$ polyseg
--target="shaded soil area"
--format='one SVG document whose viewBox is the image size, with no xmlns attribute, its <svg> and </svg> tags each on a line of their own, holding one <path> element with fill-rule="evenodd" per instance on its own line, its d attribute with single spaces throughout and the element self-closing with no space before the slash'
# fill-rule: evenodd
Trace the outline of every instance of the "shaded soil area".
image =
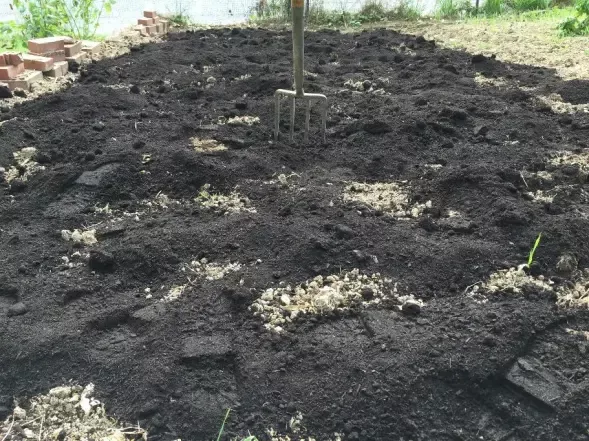
<svg viewBox="0 0 589 441">
<path fill-rule="evenodd" d="M 96 384 L 97 394 L 117 417 L 149 429 L 152 440 L 209 440 L 215 437 L 226 409 L 233 409 L 225 437 L 282 428 L 299 411 L 309 432 L 326 441 L 336 432 L 351 440 L 585 440 L 589 426 L 587 342 L 582 334 L 573 335 L 565 329 L 589 330 L 587 310 L 558 310 L 551 295 L 497 293 L 481 304 L 466 296 L 464 290 L 498 270 L 523 263 L 539 231 L 543 234 L 534 269 L 558 285 L 568 281 L 554 272 L 557 259 L 563 252 L 574 253 L 581 268 L 589 266 L 589 209 L 578 167 L 553 170 L 554 184 L 566 184 L 575 190 L 546 203 L 528 198 L 534 182 L 522 176 L 547 169 L 547 157 L 558 151 L 582 152 L 588 147 L 589 117 L 585 114 L 555 114 L 526 90 L 478 86 L 475 75 L 510 77 L 525 85 L 545 84 L 576 91 L 549 69 L 505 63 L 437 47 L 434 42 L 388 30 L 348 34 L 326 31 L 306 35 L 306 91 L 326 93 L 330 100 L 327 143 L 320 144 L 318 112 L 312 111 L 311 145 L 272 141 L 273 91 L 291 86 L 290 39 L 289 33 L 247 29 L 221 29 L 171 35 L 169 41 L 134 47 L 130 54 L 89 65 L 78 84 L 63 92 L 26 103 L 2 115 L 0 130 L 0 165 L 12 166 L 14 151 L 35 146 L 41 171 L 0 188 L 0 412 L 7 413 L 13 397 L 31 396 L 68 381 Z M 411 294 L 425 302 L 420 313 L 404 314 L 388 303 L 298 320 L 281 334 L 269 332 L 247 307 L 267 288 L 355 269 L 392 278 L 400 295 Z M 343 200 L 344 188 L 351 182 L 407 182 L 411 201 L 427 207 L 417 218 L 399 219 L 365 205 Z M 210 192 L 239 193 L 255 209 L 220 213 L 189 202 L 146 211 L 144 202 L 163 194 L 178 201 L 192 201 L 207 183 Z M 241 269 L 220 279 L 189 279 L 181 265 L 203 257 L 212 262 L 241 262 Z M 76 247 L 59 232 L 83 228 L 96 230 L 97 244 Z M 194 151 L 191 138 L 212 139 L 228 147 L 208 154 Z M 177 301 L 160 302 L 169 288 L 187 284 Z M 261 122 L 250 126 L 225 123 L 238 116 L 258 116 Z M 295 137 L 302 141 L 303 109 L 297 116 Z M 283 111 L 282 131 L 288 131 L 288 111 Z"/>
</svg>

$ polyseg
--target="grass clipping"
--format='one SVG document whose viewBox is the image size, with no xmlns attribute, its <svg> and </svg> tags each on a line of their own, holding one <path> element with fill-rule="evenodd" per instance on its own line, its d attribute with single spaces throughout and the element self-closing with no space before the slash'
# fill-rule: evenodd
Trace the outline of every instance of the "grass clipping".
<svg viewBox="0 0 589 441">
<path fill-rule="evenodd" d="M 212 281 L 220 280 L 232 273 L 236 273 L 240 271 L 243 266 L 237 262 L 229 262 L 224 264 L 216 262 L 210 262 L 205 258 L 198 260 L 194 260 L 187 264 L 182 266 L 181 271 L 187 274 L 188 284 L 178 285 L 174 285 L 161 300 L 163 302 L 172 302 L 177 300 L 184 294 L 188 287 L 193 285 L 195 281 L 203 281 L 201 280 Z"/>
<path fill-rule="evenodd" d="M 13 412 L 0 426 L 0 441 L 13 441 L 26 439 L 43 440 L 54 440 L 85 441 L 89 440 L 110 441 L 147 440 L 147 432 L 137 427 L 127 428 L 121 427 L 115 420 L 108 417 L 102 404 L 97 400 L 93 398 L 94 390 L 94 385 L 90 384 L 85 387 L 77 386 L 62 386 L 51 389 L 48 394 L 36 396 L 20 406 L 16 406 Z"/>
<path fill-rule="evenodd" d="M 379 304 L 384 300 L 393 297 L 398 299 L 403 305 L 411 303 L 422 307 L 422 303 L 411 296 L 398 297 L 396 287 L 390 279 L 384 278 L 378 273 L 370 275 L 362 274 L 357 268 L 348 272 L 324 277 L 320 275 L 311 280 L 294 287 L 289 285 L 265 290 L 260 297 L 249 308 L 253 313 L 264 321 L 266 329 L 279 333 L 283 331 L 283 326 L 294 321 L 301 316 L 310 315 L 320 315 L 335 311 L 345 311 L 357 307 Z"/>
<path fill-rule="evenodd" d="M 241 212 L 256 213 L 256 209 L 251 205 L 251 201 L 246 197 L 241 195 L 235 191 L 233 191 L 226 195 L 218 193 L 211 192 L 211 184 L 205 184 L 201 189 L 195 200 L 198 205 L 213 212 L 227 215 Z"/>
<path fill-rule="evenodd" d="M 565 308 L 589 308 L 589 269 L 587 268 L 581 271 L 575 271 L 571 281 L 563 285 L 555 287 L 552 281 L 545 279 L 542 275 L 535 277 L 525 272 L 526 264 L 517 267 L 499 271 L 492 274 L 486 282 L 481 282 L 467 288 L 466 295 L 481 303 L 488 301 L 486 294 L 490 294 L 501 292 L 512 294 L 521 294 L 527 292 L 546 292 L 553 293 L 556 299 L 557 306 Z"/>
<path fill-rule="evenodd" d="M 73 230 L 61 230 L 61 234 L 62 238 L 66 241 L 72 242 L 75 244 L 80 244 L 89 246 L 97 243 L 98 241 L 96 237 L 96 230 L 92 229 L 86 230 L 75 229 Z"/>
<path fill-rule="evenodd" d="M 467 288 L 466 295 L 480 303 L 484 303 L 488 301 L 486 294 L 490 294 L 503 292 L 510 294 L 521 294 L 525 292 L 553 292 L 552 282 L 545 280 L 543 276 L 535 277 L 526 272 L 527 264 L 522 264 L 517 267 L 501 270 L 491 274 L 487 281 L 475 284 Z"/>
<path fill-rule="evenodd" d="M 210 153 L 215 153 L 224 151 L 228 150 L 226 146 L 220 142 L 213 139 L 201 139 L 193 136 L 190 140 L 193 147 L 196 152 L 205 154 Z"/>
<path fill-rule="evenodd" d="M 6 182 L 10 183 L 18 178 L 23 182 L 28 180 L 33 175 L 40 171 L 44 171 L 45 167 L 40 165 L 35 160 L 37 149 L 33 147 L 27 147 L 13 153 L 16 165 L 8 168 L 8 170 L 3 170 Z"/>
<path fill-rule="evenodd" d="M 561 287 L 557 292 L 557 305 L 563 307 L 572 307 L 589 308 L 589 270 L 587 268 L 579 272 L 574 281 L 567 286 Z"/>
<path fill-rule="evenodd" d="M 401 219 L 409 219 L 419 217 L 424 211 L 432 206 L 431 200 L 424 203 L 411 203 L 406 183 L 402 182 L 378 183 L 366 183 L 352 182 L 345 187 L 343 198 L 345 202 L 351 202 L 364 204 L 379 212 Z"/>
</svg>

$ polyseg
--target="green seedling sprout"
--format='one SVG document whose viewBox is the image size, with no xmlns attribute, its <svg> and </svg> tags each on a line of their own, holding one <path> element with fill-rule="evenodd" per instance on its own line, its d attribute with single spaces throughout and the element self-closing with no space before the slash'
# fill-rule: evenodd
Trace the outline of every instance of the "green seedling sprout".
<svg viewBox="0 0 589 441">
<path fill-rule="evenodd" d="M 542 235 L 542 233 L 539 233 L 535 241 L 533 246 L 530 251 L 528 258 L 528 262 L 527 263 L 528 267 L 531 266 L 534 261 L 534 256 L 537 249 L 540 243 Z"/>
<path fill-rule="evenodd" d="M 227 410 L 220 429 L 218 435 L 216 439 L 216 441 L 220 441 L 223 434 L 225 425 L 227 421 L 231 411 L 231 408 L 228 408 Z"/>
<path fill-rule="evenodd" d="M 220 441 L 222 436 L 224 432 L 224 428 L 230 414 L 232 408 L 228 408 L 227 410 L 220 429 L 216 439 L 216 441 Z M 242 439 L 241 441 L 258 441 L 257 437 L 254 436 L 250 434 L 248 437 Z"/>
</svg>

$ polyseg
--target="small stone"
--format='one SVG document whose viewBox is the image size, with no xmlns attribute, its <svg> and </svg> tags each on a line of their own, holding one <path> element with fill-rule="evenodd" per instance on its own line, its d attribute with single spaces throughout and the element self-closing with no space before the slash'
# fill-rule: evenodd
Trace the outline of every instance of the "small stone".
<svg viewBox="0 0 589 441">
<path fill-rule="evenodd" d="M 7 315 L 10 317 L 15 316 L 25 315 L 28 311 L 28 309 L 26 305 L 22 302 L 19 302 L 9 307 Z"/>
<path fill-rule="evenodd" d="M 27 97 L 27 92 L 23 89 L 19 88 L 15 88 L 13 92 L 14 95 L 18 97 L 25 98 Z"/>
<path fill-rule="evenodd" d="M 13 94 L 8 85 L 0 82 L 0 99 L 5 98 L 12 98 L 13 96 Z"/>
<path fill-rule="evenodd" d="M 421 310 L 421 306 L 420 303 L 414 300 L 408 300 L 404 302 L 401 308 L 401 312 L 407 315 L 415 315 L 419 314 Z"/>
<path fill-rule="evenodd" d="M 167 84 L 160 84 L 156 90 L 156 91 L 161 94 L 168 93 L 170 90 L 171 92 L 171 87 Z"/>
<path fill-rule="evenodd" d="M 367 80 L 364 80 L 362 84 L 364 90 L 367 91 L 372 87 L 372 85 L 371 81 Z"/>
<path fill-rule="evenodd" d="M 212 77 L 208 77 L 206 81 L 208 85 L 209 84 L 215 84 L 217 80 L 215 79 L 217 78 L 210 76 Z"/>
<path fill-rule="evenodd" d="M 145 141 L 139 140 L 133 142 L 132 147 L 135 149 L 140 149 L 144 147 L 145 147 L 146 144 Z"/>
<path fill-rule="evenodd" d="M 141 91 L 138 85 L 132 85 L 129 90 L 130 92 L 135 94 L 139 94 Z"/>
<path fill-rule="evenodd" d="M 489 132 L 489 128 L 487 126 L 483 125 L 480 125 L 475 127 L 473 132 L 475 136 L 484 136 Z"/>
<path fill-rule="evenodd" d="M 290 305 L 291 301 L 290 297 L 286 294 L 282 294 L 280 298 L 280 303 L 285 306 L 286 306 Z"/>
<path fill-rule="evenodd" d="M 349 227 L 344 225 L 339 224 L 334 227 L 335 233 L 337 237 L 343 239 L 347 239 L 351 238 L 355 236 L 355 232 Z"/>
<path fill-rule="evenodd" d="M 94 123 L 92 127 L 95 131 L 103 131 L 105 128 L 106 127 L 104 123 L 99 121 L 99 122 Z"/>
</svg>

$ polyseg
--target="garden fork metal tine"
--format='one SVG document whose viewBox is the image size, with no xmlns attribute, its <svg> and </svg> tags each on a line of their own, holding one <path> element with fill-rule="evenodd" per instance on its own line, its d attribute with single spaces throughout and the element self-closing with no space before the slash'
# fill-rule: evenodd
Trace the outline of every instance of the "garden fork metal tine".
<svg viewBox="0 0 589 441">
<path fill-rule="evenodd" d="M 326 142 L 326 124 L 328 105 L 327 97 L 325 95 L 312 93 L 305 93 L 303 88 L 304 70 L 304 25 L 303 21 L 304 7 L 304 0 L 291 0 L 293 23 L 293 53 L 294 75 L 294 90 L 278 89 L 275 93 L 275 112 L 274 135 L 275 140 L 279 139 L 281 98 L 283 95 L 291 99 L 291 108 L 289 138 L 291 143 L 294 139 L 295 114 L 296 110 L 296 100 L 299 99 L 306 101 L 305 112 L 304 140 L 305 144 L 309 141 L 311 100 L 317 100 L 321 102 L 321 117 L 323 142 Z"/>
<path fill-rule="evenodd" d="M 304 139 L 304 143 L 308 143 L 309 139 L 310 121 L 310 120 L 311 101 L 309 100 L 308 99 L 307 103 L 305 115 L 305 120 Z"/>
<path fill-rule="evenodd" d="M 290 126 L 290 130 L 289 141 L 293 143 L 294 137 L 295 116 L 296 110 L 296 97 L 292 97 L 291 100 L 291 111 Z"/>
</svg>

